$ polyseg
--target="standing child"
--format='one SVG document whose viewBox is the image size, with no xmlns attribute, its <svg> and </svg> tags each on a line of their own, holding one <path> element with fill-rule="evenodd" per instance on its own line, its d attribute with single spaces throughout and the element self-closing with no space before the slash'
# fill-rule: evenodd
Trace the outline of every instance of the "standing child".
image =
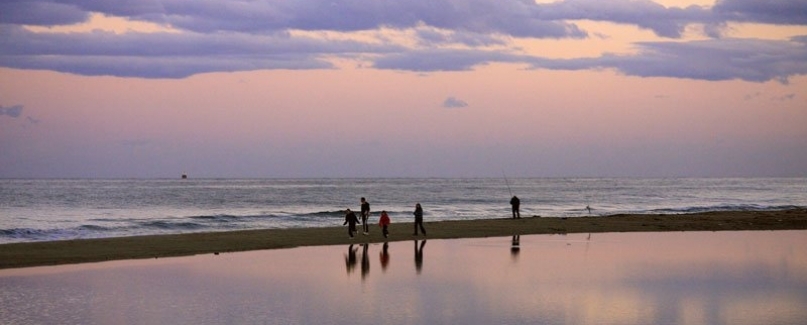
<svg viewBox="0 0 807 325">
<path fill-rule="evenodd" d="M 384 237 L 387 238 L 389 234 L 388 230 L 388 226 L 391 222 L 389 217 L 386 211 L 384 209 L 381 213 L 381 214 L 379 222 L 379 226 L 382 227 L 382 232 Z"/>
</svg>

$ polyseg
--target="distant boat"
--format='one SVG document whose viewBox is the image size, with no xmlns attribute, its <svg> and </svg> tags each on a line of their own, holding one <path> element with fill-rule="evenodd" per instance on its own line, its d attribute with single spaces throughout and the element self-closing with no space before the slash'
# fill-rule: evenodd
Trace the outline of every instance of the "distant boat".
<svg viewBox="0 0 807 325">
<path fill-rule="evenodd" d="M 182 174 L 181 177 L 181 179 L 187 179 L 187 174 Z"/>
</svg>

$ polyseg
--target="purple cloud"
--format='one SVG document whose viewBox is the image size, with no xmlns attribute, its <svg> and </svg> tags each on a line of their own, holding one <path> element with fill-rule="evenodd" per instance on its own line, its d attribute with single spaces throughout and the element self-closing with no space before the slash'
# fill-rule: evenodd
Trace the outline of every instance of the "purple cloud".
<svg viewBox="0 0 807 325">
<path fill-rule="evenodd" d="M 720 0 L 712 7 L 691 6 L 684 8 L 666 7 L 649 0 L 567 0 L 544 4 L 520 0 L 472 0 L 461 2 L 446 0 L 382 0 L 367 2 L 344 0 L 249 1 L 139 0 L 19 0 L 0 3 L 0 67 L 21 69 L 42 69 L 85 75 L 105 75 L 146 78 L 182 78 L 200 73 L 278 69 L 333 69 L 332 57 L 371 61 L 374 68 L 416 71 L 461 71 L 494 62 L 523 63 L 538 68 L 570 70 L 612 68 L 628 75 L 651 77 L 656 76 L 710 80 L 739 79 L 753 81 L 779 80 L 785 83 L 790 76 L 805 74 L 804 36 L 785 41 L 719 39 L 722 26 L 731 21 L 789 25 L 807 25 L 807 1 L 774 0 L 762 2 L 755 0 Z M 708 35 L 717 39 L 694 42 L 638 42 L 639 53 L 567 60 L 548 59 L 524 54 L 512 44 L 511 38 L 586 38 L 590 33 L 573 24 L 572 20 L 591 20 L 638 26 L 667 38 L 679 38 L 690 24 L 703 24 Z M 79 23 L 89 19 L 91 12 L 160 24 L 177 29 L 180 33 L 34 33 L 20 25 L 48 26 Z M 415 30 L 416 47 L 407 47 L 382 38 L 372 41 L 317 38 L 296 35 L 292 30 L 350 32 L 380 29 Z"/>
<path fill-rule="evenodd" d="M 452 96 L 452 97 L 445 98 L 447 99 L 443 102 L 443 107 L 450 108 L 460 108 L 467 107 L 468 103 L 462 100 L 456 98 Z"/>
<path fill-rule="evenodd" d="M 13 106 L 7 107 L 0 106 L 0 116 L 1 116 L 5 115 L 13 118 L 17 118 L 22 115 L 21 114 L 23 110 L 23 106 L 21 105 L 17 105 Z"/>
<path fill-rule="evenodd" d="M 764 1 L 756 0 L 719 0 L 714 6 L 712 10 L 715 15 L 726 21 L 732 21 L 762 23 L 785 25 L 803 25 L 807 24 L 807 1 L 801 0 L 768 0 Z"/>
<path fill-rule="evenodd" d="M 596 58 L 557 60 L 539 59 L 532 63 L 535 68 L 541 68 L 559 70 L 573 70 L 613 68 L 627 75 L 646 77 L 668 77 L 707 80 L 725 80 L 738 79 L 756 82 L 762 82 L 774 79 L 786 84 L 790 76 L 807 74 L 807 44 L 803 38 L 794 38 L 789 41 L 746 39 L 724 39 L 683 42 L 648 42 L 638 43 L 640 50 L 639 54 L 625 55 L 606 55 Z"/>
</svg>

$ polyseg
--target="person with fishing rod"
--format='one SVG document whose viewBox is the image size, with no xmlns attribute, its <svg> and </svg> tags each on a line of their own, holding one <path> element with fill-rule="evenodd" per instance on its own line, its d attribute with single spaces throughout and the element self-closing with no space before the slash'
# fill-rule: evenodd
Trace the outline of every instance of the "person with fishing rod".
<svg viewBox="0 0 807 325">
<path fill-rule="evenodd" d="M 518 197 L 514 195 L 511 199 L 510 203 L 512 207 L 513 219 L 520 219 L 520 201 Z"/>
<path fill-rule="evenodd" d="M 513 219 L 520 219 L 520 200 L 517 196 L 513 195 L 512 191 L 509 185 L 509 182 L 503 171 L 503 175 L 509 192 L 512 197 L 510 201 L 510 202 L 512 209 Z"/>
</svg>

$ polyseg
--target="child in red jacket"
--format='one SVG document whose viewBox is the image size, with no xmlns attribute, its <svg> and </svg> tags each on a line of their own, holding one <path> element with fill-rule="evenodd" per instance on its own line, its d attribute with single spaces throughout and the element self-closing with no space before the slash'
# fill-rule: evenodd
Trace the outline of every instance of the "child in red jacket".
<svg viewBox="0 0 807 325">
<path fill-rule="evenodd" d="M 382 232 L 385 238 L 387 238 L 389 234 L 388 230 L 388 226 L 391 222 L 389 217 L 386 211 L 385 210 L 381 212 L 381 214 L 379 222 L 379 226 L 382 227 Z"/>
</svg>

